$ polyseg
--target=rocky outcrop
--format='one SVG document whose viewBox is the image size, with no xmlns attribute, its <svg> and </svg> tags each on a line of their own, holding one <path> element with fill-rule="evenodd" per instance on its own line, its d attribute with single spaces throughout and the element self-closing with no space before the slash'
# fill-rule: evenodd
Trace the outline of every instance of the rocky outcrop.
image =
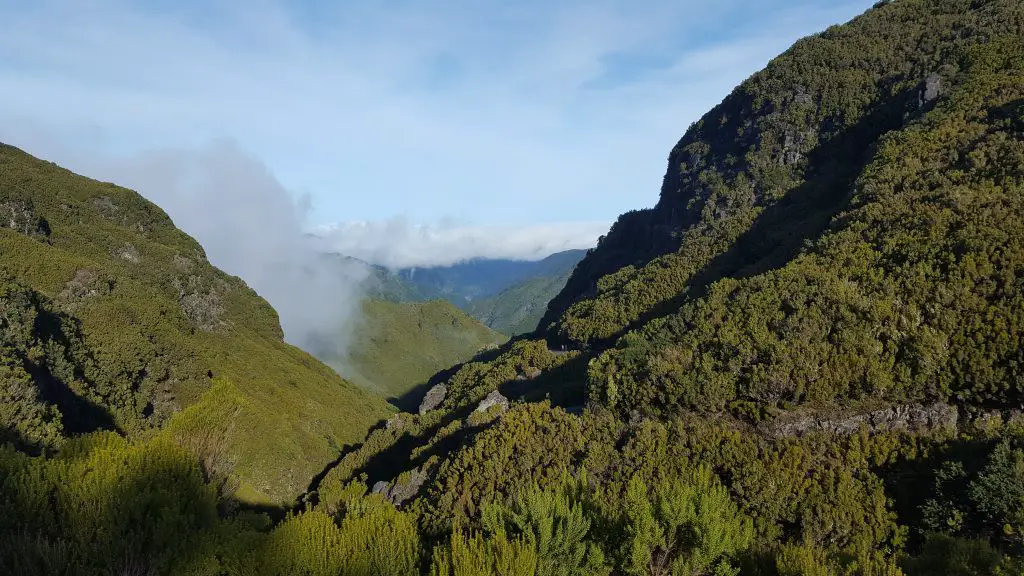
<svg viewBox="0 0 1024 576">
<path fill-rule="evenodd" d="M 496 389 L 483 399 L 474 411 L 478 413 L 485 412 L 494 406 L 500 406 L 500 412 L 503 413 L 509 408 L 509 400 L 498 391 Z"/>
<path fill-rule="evenodd" d="M 406 424 L 402 412 L 393 416 L 386 421 L 385 425 L 385 429 L 391 431 L 398 431 L 404 429 Z"/>
<path fill-rule="evenodd" d="M 922 82 L 919 94 L 919 108 L 922 108 L 931 103 L 941 96 L 944 90 L 944 80 L 938 73 L 931 73 Z"/>
<path fill-rule="evenodd" d="M 831 415 L 815 414 L 795 415 L 789 418 L 777 420 L 762 426 L 762 431 L 775 436 L 802 436 L 809 433 L 829 433 L 841 435 L 851 435 L 864 427 L 871 433 L 894 431 L 921 431 L 950 430 L 957 428 L 958 413 L 955 407 L 940 403 L 928 405 L 898 405 L 871 411 L 845 415 Z"/>
<path fill-rule="evenodd" d="M 225 311 L 219 291 L 214 288 L 207 287 L 199 276 L 190 276 L 183 280 L 177 278 L 171 283 L 178 292 L 180 306 L 183 313 L 190 322 L 198 329 L 205 332 L 214 332 L 226 325 L 222 318 Z"/>
<path fill-rule="evenodd" d="M 422 415 L 440 406 L 446 398 L 447 390 L 447 385 L 443 384 L 438 384 L 429 389 L 421 402 L 418 411 L 420 415 Z"/>
<path fill-rule="evenodd" d="M 107 279 L 103 279 L 93 269 L 80 269 L 76 271 L 75 277 L 66 283 L 64 289 L 58 294 L 56 301 L 62 308 L 68 311 L 73 311 L 88 299 L 98 296 L 110 295 L 114 288 L 114 281 Z"/>
<path fill-rule="evenodd" d="M 419 469 L 404 472 L 396 478 L 393 483 L 382 481 L 375 483 L 371 491 L 372 493 L 380 494 L 395 505 L 399 506 L 415 497 L 427 479 L 427 471 Z"/>
<path fill-rule="evenodd" d="M 119 258 L 127 261 L 133 264 L 137 264 L 141 261 L 141 257 L 137 248 L 130 243 L 125 243 L 123 246 L 113 251 L 114 255 Z"/>
<path fill-rule="evenodd" d="M 30 201 L 21 200 L 0 201 L 0 228 L 7 228 L 31 237 L 44 238 L 50 236 L 50 229 L 46 220 L 35 213 L 34 206 Z"/>
</svg>

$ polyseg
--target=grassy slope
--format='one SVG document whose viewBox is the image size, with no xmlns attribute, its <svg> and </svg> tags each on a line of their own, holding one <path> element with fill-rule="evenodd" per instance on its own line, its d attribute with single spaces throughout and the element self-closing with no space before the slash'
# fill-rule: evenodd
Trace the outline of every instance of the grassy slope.
<svg viewBox="0 0 1024 576">
<path fill-rule="evenodd" d="M 253 501 L 285 502 L 303 492 L 312 477 L 338 454 L 339 446 L 358 440 L 372 424 L 389 414 L 386 403 L 348 383 L 307 354 L 283 342 L 276 312 L 239 279 L 225 274 L 209 264 L 200 245 L 179 230 L 161 210 L 130 190 L 88 179 L 4 145 L 0 149 L 0 207 L 46 220 L 50 236 L 25 234 L 0 225 L 0 269 L 52 300 L 59 309 L 79 321 L 88 353 L 98 367 L 92 381 L 108 382 L 118 392 L 99 397 L 121 430 L 137 434 L 169 423 L 187 435 L 223 434 L 244 494 Z M 213 377 L 225 382 L 217 395 L 208 393 Z M 187 422 L 175 423 L 182 408 L 192 405 Z M 225 410 L 225 394 L 236 408 Z"/>
<path fill-rule="evenodd" d="M 504 342 L 506 338 L 481 324 L 445 300 L 411 303 L 397 303 L 383 300 L 371 299 L 364 303 L 363 325 L 357 334 L 346 368 L 342 369 L 352 380 L 389 397 L 397 398 L 423 383 L 439 371 L 470 359 L 482 348 Z"/>
<path fill-rule="evenodd" d="M 571 269 L 558 276 L 532 278 L 516 284 L 506 289 L 496 296 L 469 303 L 469 313 L 494 330 L 512 336 L 533 332 L 537 327 L 546 309 L 548 303 L 566 285 Z"/>
</svg>

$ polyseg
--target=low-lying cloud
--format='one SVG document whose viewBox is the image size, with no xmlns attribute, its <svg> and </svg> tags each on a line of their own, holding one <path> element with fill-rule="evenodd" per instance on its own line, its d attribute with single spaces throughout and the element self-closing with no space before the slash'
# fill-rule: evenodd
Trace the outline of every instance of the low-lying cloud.
<svg viewBox="0 0 1024 576">
<path fill-rule="evenodd" d="M 287 189 L 263 162 L 231 140 L 221 140 L 193 150 L 165 149 L 123 156 L 84 152 L 63 146 L 62 141 L 42 129 L 32 130 L 27 151 L 92 177 L 134 189 L 167 212 L 177 227 L 201 242 L 212 264 L 242 279 L 277 310 L 287 341 L 337 365 L 346 358 L 352 334 L 358 327 L 369 268 L 340 258 L 325 258 L 325 253 L 337 253 L 393 268 L 445 265 L 474 258 L 538 259 L 562 250 L 591 247 L 608 230 L 609 223 L 568 223 L 525 226 L 466 226 L 449 219 L 430 225 L 415 224 L 404 218 L 313 227 L 309 224 L 310 200 Z"/>
<path fill-rule="evenodd" d="M 229 141 L 221 141 L 197 150 L 159 150 L 121 158 L 80 156 L 60 158 L 61 162 L 92 177 L 110 181 L 135 190 L 164 209 L 179 228 L 200 241 L 211 263 L 231 274 L 239 276 L 277 310 L 287 341 L 323 358 L 342 358 L 347 348 L 352 328 L 360 313 L 361 284 L 368 274 L 366 267 L 336 259 L 326 262 L 307 232 L 308 201 L 289 192 L 262 162 Z"/>
<path fill-rule="evenodd" d="M 536 260 L 564 250 L 589 248 L 595 246 L 599 237 L 607 232 L 610 222 L 573 222 L 542 224 L 523 226 L 478 226 L 464 225 L 451 221 L 443 221 L 436 224 L 415 224 L 404 218 L 395 218 L 386 221 L 350 222 L 318 227 L 314 230 L 324 250 L 335 252 L 376 264 L 393 268 L 443 266 L 475 258 L 496 258 L 522 260 Z"/>
</svg>

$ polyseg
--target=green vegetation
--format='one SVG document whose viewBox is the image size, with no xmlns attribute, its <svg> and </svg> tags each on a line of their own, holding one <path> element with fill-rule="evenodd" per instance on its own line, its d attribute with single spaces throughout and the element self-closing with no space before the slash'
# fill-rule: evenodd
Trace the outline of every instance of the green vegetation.
<svg viewBox="0 0 1024 576">
<path fill-rule="evenodd" d="M 422 302 L 437 299 L 447 300 L 494 330 L 509 336 L 515 336 L 535 331 L 549 301 L 561 291 L 573 269 L 586 253 L 582 250 L 569 250 L 554 254 L 539 261 L 520 261 L 493 259 L 477 259 L 448 266 L 418 268 L 393 271 L 349 258 L 345 260 L 363 264 L 370 273 L 363 286 L 370 298 L 398 302 Z"/>
<path fill-rule="evenodd" d="M 549 302 L 561 291 L 568 281 L 572 269 L 568 269 L 557 276 L 539 276 L 523 281 L 504 290 L 497 295 L 483 299 L 470 302 L 467 308 L 470 314 L 494 330 L 510 336 L 515 336 L 535 332 Z"/>
<path fill-rule="evenodd" d="M 1024 200 L 1024 6 L 1014 0 L 897 0 L 879 4 L 859 19 L 798 43 L 691 128 L 672 154 L 660 205 L 626 215 L 578 268 L 547 314 L 544 337 L 520 338 L 434 377 L 429 410 L 394 415 L 325 469 L 294 511 L 278 522 L 237 506 L 228 439 L 238 432 L 238 412 L 281 405 L 255 396 L 220 367 L 217 380 L 160 428 L 131 429 L 141 387 L 124 390 L 120 373 L 93 367 L 122 348 L 80 352 L 91 342 L 88 300 L 122 288 L 76 273 L 87 266 L 70 264 L 52 287 L 41 282 L 34 257 L 7 271 L 2 313 L 5 438 L 16 443 L 0 456 L 0 570 L 19 572 L 220 574 L 655 575 L 851 576 L 1024 575 Z M 209 306 L 211 291 L 193 290 L 166 309 L 176 322 L 193 324 L 197 359 L 261 309 L 227 320 L 231 305 Z M 23 201 L 0 239 L 56 251 L 59 226 Z M 130 439 L 100 432 L 69 439 L 70 421 L 105 427 L 89 408 L 98 405 Z M 251 343 L 256 338 L 231 340 L 232 350 L 251 355 Z"/>
<path fill-rule="evenodd" d="M 0 146 L 0 311 L 1 438 L 37 452 L 58 447 L 66 436 L 98 429 L 115 429 L 137 438 L 163 427 L 173 427 L 186 444 L 204 445 L 204 437 L 224 436 L 224 460 L 241 483 L 237 497 L 256 502 L 289 502 L 305 490 L 313 476 L 337 456 L 341 445 L 357 441 L 370 426 L 390 413 L 385 403 L 347 383 L 306 353 L 284 343 L 275 311 L 240 280 L 209 265 L 199 244 L 178 230 L 162 211 L 132 191 L 84 178 L 8 146 Z M 214 377 L 224 384 L 211 387 Z"/>
<path fill-rule="evenodd" d="M 419 303 L 408 302 L 400 303 L 372 299 L 364 301 L 361 323 L 355 331 L 347 359 L 341 362 L 339 371 L 354 382 L 390 398 L 399 398 L 429 380 L 435 373 L 470 359 L 483 350 L 504 343 L 505 337 L 487 328 L 446 301 L 438 300 Z"/>
</svg>

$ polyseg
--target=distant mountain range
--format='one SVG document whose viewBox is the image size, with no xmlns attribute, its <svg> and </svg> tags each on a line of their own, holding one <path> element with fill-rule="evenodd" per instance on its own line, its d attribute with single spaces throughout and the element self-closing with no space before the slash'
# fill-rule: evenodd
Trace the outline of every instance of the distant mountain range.
<svg viewBox="0 0 1024 576">
<path fill-rule="evenodd" d="M 562 290 L 576 265 L 586 256 L 587 250 L 571 250 L 557 253 L 538 261 L 478 258 L 447 266 L 405 268 L 394 270 L 364 263 L 372 268 L 371 276 L 367 281 L 367 292 L 372 297 L 398 302 L 415 302 L 444 299 L 459 307 L 489 327 L 506 335 L 513 336 L 533 331 L 546 310 L 548 302 Z"/>
<path fill-rule="evenodd" d="M 534 331 L 549 302 L 565 285 L 576 264 L 587 254 L 583 249 L 556 253 L 540 261 L 525 261 L 479 258 L 449 266 L 390 269 L 354 258 L 335 254 L 325 255 L 325 267 L 332 262 L 343 264 L 337 268 L 338 275 L 354 280 L 362 278 L 363 299 L 362 312 L 343 358 L 334 353 L 319 353 L 320 359 L 335 367 L 346 378 L 397 403 L 439 371 L 472 359 L 480 351 L 502 343 L 510 337 Z"/>
<path fill-rule="evenodd" d="M 483 350 L 494 348 L 506 341 L 507 337 L 487 327 L 446 301 L 439 299 L 423 302 L 397 302 L 380 299 L 368 299 L 363 302 L 363 313 L 356 329 L 346 358 L 339 362 L 325 359 L 350 381 L 396 402 L 415 388 L 424 384 L 437 372 L 468 360 Z"/>
</svg>

